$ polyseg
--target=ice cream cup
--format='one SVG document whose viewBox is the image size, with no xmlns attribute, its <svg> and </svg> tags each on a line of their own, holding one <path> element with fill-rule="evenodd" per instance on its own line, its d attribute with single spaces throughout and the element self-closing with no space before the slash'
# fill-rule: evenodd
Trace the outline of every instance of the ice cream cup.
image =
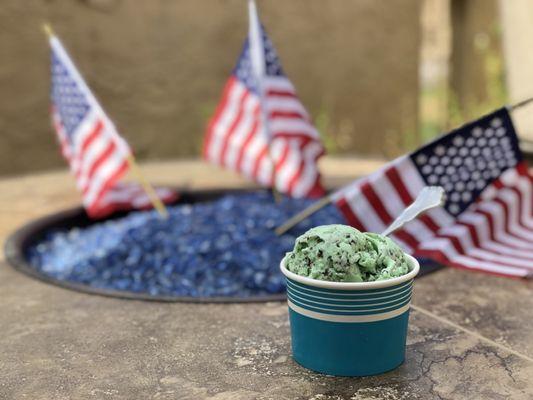
<svg viewBox="0 0 533 400">
<path fill-rule="evenodd" d="M 406 255 L 411 265 L 410 272 L 400 277 L 374 282 L 332 282 L 313 279 L 294 274 L 285 268 L 285 257 L 281 262 L 281 271 L 286 277 L 293 358 L 304 367 L 325 374 L 340 376 L 363 376 L 380 374 L 398 367 L 404 361 L 410 303 L 414 277 L 419 273 L 419 264 L 413 256 Z"/>
</svg>

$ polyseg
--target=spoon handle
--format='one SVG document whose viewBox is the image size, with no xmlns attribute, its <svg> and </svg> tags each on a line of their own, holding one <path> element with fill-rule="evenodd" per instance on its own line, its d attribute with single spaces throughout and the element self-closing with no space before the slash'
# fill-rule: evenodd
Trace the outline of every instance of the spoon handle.
<svg viewBox="0 0 533 400">
<path fill-rule="evenodd" d="M 422 189 L 413 203 L 406 208 L 402 212 L 382 234 L 384 236 L 388 235 L 400 228 L 406 223 L 412 220 L 422 213 L 432 208 L 442 205 L 444 201 L 444 189 L 439 186 L 427 186 Z"/>
</svg>

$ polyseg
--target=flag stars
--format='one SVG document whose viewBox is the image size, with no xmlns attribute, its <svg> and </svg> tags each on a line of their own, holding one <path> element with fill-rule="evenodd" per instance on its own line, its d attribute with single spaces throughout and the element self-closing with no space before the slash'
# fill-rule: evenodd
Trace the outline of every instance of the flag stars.
<svg viewBox="0 0 533 400">
<path fill-rule="evenodd" d="M 284 76 L 282 69 L 280 61 L 278 56 L 270 39 L 267 35 L 265 30 L 262 27 L 263 37 L 263 44 L 265 53 L 265 57 L 266 69 L 267 75 L 274 76 Z"/>
<path fill-rule="evenodd" d="M 75 80 L 69 73 L 67 69 L 59 60 L 55 54 L 52 54 L 52 82 L 51 95 L 53 103 L 57 110 L 61 118 L 62 123 L 67 134 L 71 135 L 76 128 L 81 122 L 88 112 L 89 108 L 89 104 L 87 103 L 83 94 Z"/>
<path fill-rule="evenodd" d="M 502 120 L 499 118 L 495 118 L 491 121 L 490 125 L 495 128 L 502 126 Z"/>
<path fill-rule="evenodd" d="M 443 146 L 437 146 L 435 149 L 435 154 L 439 156 L 443 156 L 446 152 L 446 148 Z"/>
<path fill-rule="evenodd" d="M 447 151 L 447 154 L 451 157 L 455 156 L 457 153 L 457 148 L 455 147 L 449 147 Z"/>
<path fill-rule="evenodd" d="M 479 127 L 477 127 L 472 130 L 472 136 L 476 138 L 480 137 L 483 133 L 483 130 Z"/>
<path fill-rule="evenodd" d="M 420 165 L 422 165 L 426 163 L 427 161 L 427 157 L 423 154 L 419 154 L 416 159 L 416 162 Z"/>
<path fill-rule="evenodd" d="M 247 86 L 248 89 L 256 93 L 257 93 L 259 86 L 252 69 L 250 50 L 249 39 L 246 39 L 240 56 L 236 66 L 233 72 L 236 77 Z M 265 74 L 268 76 L 284 76 L 280 61 L 274 48 L 264 29 L 262 28 L 265 69 Z"/>
<path fill-rule="evenodd" d="M 506 134 L 506 130 L 502 127 L 501 127 L 497 129 L 496 129 L 495 133 L 497 137 L 502 137 Z"/>
<path fill-rule="evenodd" d="M 234 70 L 234 73 L 238 79 L 246 85 L 248 89 L 254 92 L 257 92 L 258 86 L 256 79 L 252 70 L 252 66 L 250 57 L 249 42 L 250 41 L 246 40 L 240 57 L 237 65 Z"/>
<path fill-rule="evenodd" d="M 484 126 L 476 126 L 469 131 L 459 130 L 434 145 L 421 150 L 413 155 L 413 160 L 429 185 L 442 185 L 447 192 L 446 209 L 454 215 L 463 211 L 477 195 L 481 191 L 506 169 L 516 165 L 518 156 L 510 136 L 506 135 L 507 131 L 501 120 L 493 119 Z"/>
<path fill-rule="evenodd" d="M 452 203 L 449 207 L 449 210 L 452 214 L 457 215 L 461 211 L 459 207 L 456 203 Z"/>
<path fill-rule="evenodd" d="M 464 143 L 464 138 L 462 136 L 458 136 L 453 139 L 453 144 L 458 147 L 462 146 Z M 444 146 L 440 146 L 438 147 L 442 147 Z"/>
</svg>

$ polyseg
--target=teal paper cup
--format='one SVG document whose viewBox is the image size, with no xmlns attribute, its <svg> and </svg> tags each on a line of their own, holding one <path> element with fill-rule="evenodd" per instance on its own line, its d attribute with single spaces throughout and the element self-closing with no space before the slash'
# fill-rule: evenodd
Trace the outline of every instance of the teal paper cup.
<svg viewBox="0 0 533 400">
<path fill-rule="evenodd" d="M 419 273 L 419 264 L 413 256 L 406 255 L 411 265 L 411 271 L 403 276 L 387 280 L 372 282 L 332 282 L 313 279 L 297 275 L 285 269 L 285 258 L 281 262 L 281 271 L 286 277 L 293 358 L 304 367 L 325 374 L 340 376 L 364 376 L 380 374 L 398 367 L 404 361 L 410 304 L 414 277 Z"/>
</svg>

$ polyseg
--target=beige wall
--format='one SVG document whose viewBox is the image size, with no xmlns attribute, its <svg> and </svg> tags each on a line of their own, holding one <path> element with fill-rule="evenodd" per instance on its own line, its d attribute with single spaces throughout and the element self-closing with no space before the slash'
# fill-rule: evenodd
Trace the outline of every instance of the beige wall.
<svg viewBox="0 0 533 400">
<path fill-rule="evenodd" d="M 529 98 L 533 97 L 533 46 L 532 42 L 533 32 L 533 2 L 526 0 L 519 0 L 507 1 L 499 0 L 502 23 L 503 44 L 506 72 L 506 82 L 509 93 L 509 97 L 511 104 L 517 103 Z M 533 148 L 533 103 L 515 110 L 513 114 L 515 124 L 522 137 L 530 142 L 528 146 L 530 152 Z"/>
<path fill-rule="evenodd" d="M 48 119 L 48 48 L 40 26 L 44 20 L 50 21 L 108 112 L 140 158 L 162 159 L 198 155 L 206 121 L 218 101 L 224 83 L 237 58 L 246 30 L 246 8 L 244 0 L 136 0 L 3 0 L 0 4 L 0 175 L 40 170 L 65 165 L 60 158 Z M 286 71 L 295 84 L 305 105 L 319 122 L 329 148 L 338 153 L 395 155 L 411 145 L 417 129 L 419 24 L 420 0 L 259 0 L 258 4 L 263 20 L 277 48 Z"/>
</svg>

